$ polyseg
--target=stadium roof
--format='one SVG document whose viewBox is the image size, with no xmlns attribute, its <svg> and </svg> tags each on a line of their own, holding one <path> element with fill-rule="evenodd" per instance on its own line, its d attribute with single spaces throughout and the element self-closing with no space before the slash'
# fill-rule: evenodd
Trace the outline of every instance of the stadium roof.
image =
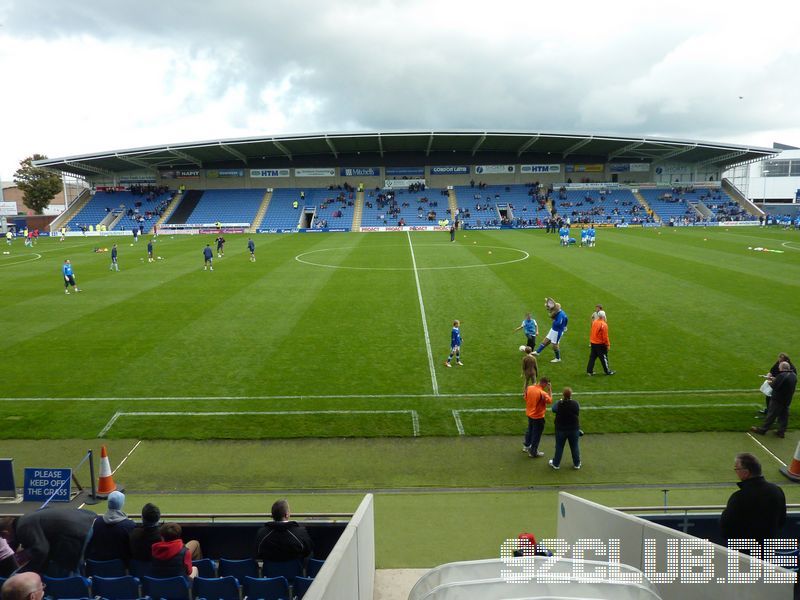
<svg viewBox="0 0 800 600">
<path fill-rule="evenodd" d="M 145 169 L 155 172 L 161 169 L 184 168 L 304 166 L 356 166 L 368 164 L 457 164 L 466 161 L 482 164 L 494 162 L 514 163 L 644 162 L 656 164 L 672 160 L 699 165 L 721 171 L 731 166 L 775 155 L 780 151 L 767 148 L 665 138 L 497 131 L 457 131 L 401 131 L 346 133 L 323 133 L 264 136 L 181 143 L 102 152 L 36 161 L 36 165 L 90 178 L 94 178 Z"/>
</svg>

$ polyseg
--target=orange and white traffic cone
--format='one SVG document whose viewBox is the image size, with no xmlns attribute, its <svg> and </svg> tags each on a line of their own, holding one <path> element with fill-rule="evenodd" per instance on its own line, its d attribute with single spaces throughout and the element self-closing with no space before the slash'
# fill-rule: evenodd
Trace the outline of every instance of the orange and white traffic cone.
<svg viewBox="0 0 800 600">
<path fill-rule="evenodd" d="M 101 449 L 101 453 L 100 468 L 97 491 L 97 495 L 105 496 L 114 491 L 117 490 L 117 486 L 114 482 L 111 470 L 106 446 L 104 445 Z"/>
<path fill-rule="evenodd" d="M 800 443 L 799 441 L 789 467 L 780 467 L 780 472 L 789 479 L 795 482 L 800 482 Z"/>
</svg>

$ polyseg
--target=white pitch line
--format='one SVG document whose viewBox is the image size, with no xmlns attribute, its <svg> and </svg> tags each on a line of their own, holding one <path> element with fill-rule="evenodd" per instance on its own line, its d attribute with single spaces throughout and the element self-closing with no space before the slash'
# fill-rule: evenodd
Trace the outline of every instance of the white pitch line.
<svg viewBox="0 0 800 600">
<path fill-rule="evenodd" d="M 23 264 L 41 259 L 42 255 L 38 253 L 32 253 L 36 256 L 33 257 L 29 256 L 24 256 L 23 260 L 19 260 L 15 262 L 10 262 L 6 263 L 4 262 L 0 262 L 0 267 L 10 267 Z M 8 259 L 18 258 L 18 255 L 13 255 Z"/>
<path fill-rule="evenodd" d="M 748 431 L 747 435 L 759 446 L 771 456 L 779 463 L 784 467 L 788 466 L 781 460 L 765 446 L 759 441 L 750 433 Z"/>
<path fill-rule="evenodd" d="M 213 412 L 207 411 L 148 411 L 126 412 L 116 412 L 106 425 L 100 432 L 97 437 L 103 437 L 120 417 L 125 416 L 214 416 L 267 415 L 314 415 L 337 414 L 349 415 L 356 414 L 410 414 L 412 421 L 412 429 L 414 437 L 419 436 L 420 431 L 418 411 L 414 410 L 338 410 L 304 411 L 217 411 Z M 135 446 L 131 453 L 137 448 Z"/>
<path fill-rule="evenodd" d="M 127 460 L 139 446 L 142 442 L 140 439 L 129 452 L 122 460 L 112 472 L 112 476 L 120 469 Z"/>
<path fill-rule="evenodd" d="M 201 401 L 205 400 L 222 401 L 265 400 L 308 400 L 347 399 L 442 398 L 475 398 L 520 396 L 520 392 L 487 392 L 483 393 L 454 393 L 424 394 L 404 393 L 390 394 L 338 394 L 316 395 L 266 395 L 244 396 L 170 396 L 150 397 L 146 396 L 126 397 L 0 397 L 0 402 L 64 402 L 85 401 L 89 402 L 112 401 L 133 401 L 137 402 L 156 401 Z M 632 396 L 655 395 L 663 396 L 684 395 L 703 395 L 726 394 L 757 393 L 757 391 L 750 388 L 735 389 L 645 390 L 579 391 L 573 388 L 573 396 Z"/>
<path fill-rule="evenodd" d="M 101 438 L 105 436 L 105 435 L 112 426 L 121 415 L 123 413 L 119 412 L 116 412 L 99 433 L 97 437 Z"/>
<path fill-rule="evenodd" d="M 410 250 L 418 297 L 424 334 L 424 337 L 427 353 L 433 393 L 437 397 L 439 394 L 438 385 L 436 375 L 429 334 L 426 315 L 415 257 L 414 251 L 410 235 L 410 232 L 406 231 Z"/>
<path fill-rule="evenodd" d="M 456 425 L 457 431 L 460 436 L 464 436 L 465 432 L 461 418 L 458 410 L 453 410 L 452 412 Z"/>
<path fill-rule="evenodd" d="M 719 403 L 709 404 L 693 404 L 671 405 L 667 404 L 657 405 L 620 405 L 598 406 L 582 406 L 580 411 L 593 410 L 624 410 L 647 409 L 667 409 L 708 408 L 741 407 L 757 407 L 761 404 L 751 403 Z M 461 418 L 461 413 L 494 413 L 509 412 L 520 413 L 524 411 L 524 405 L 517 408 L 487 408 L 465 409 L 452 410 L 453 415 L 459 435 L 464 436 L 465 432 Z"/>
</svg>

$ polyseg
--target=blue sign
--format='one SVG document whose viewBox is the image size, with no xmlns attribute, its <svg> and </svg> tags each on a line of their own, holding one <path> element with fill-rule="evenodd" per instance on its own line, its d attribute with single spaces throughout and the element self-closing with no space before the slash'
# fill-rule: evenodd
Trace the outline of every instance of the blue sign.
<svg viewBox="0 0 800 600">
<path fill-rule="evenodd" d="M 0 497 L 16 497 L 16 490 L 13 469 L 13 459 L 4 459 L 0 459 Z"/>
<path fill-rule="evenodd" d="M 424 177 L 425 172 L 423 167 L 386 167 L 385 174 L 387 178 L 400 176 L 401 177 L 407 176 L 410 177 Z"/>
<path fill-rule="evenodd" d="M 351 177 L 364 177 L 379 176 L 380 172 L 379 168 L 375 167 L 353 167 L 349 168 L 340 168 L 340 176 Z"/>
<path fill-rule="evenodd" d="M 798 189 L 796 193 L 796 202 L 800 202 L 800 189 Z"/>
<path fill-rule="evenodd" d="M 23 500 L 27 502 L 45 502 L 52 498 L 51 502 L 69 502 L 71 494 L 71 482 L 72 470 L 68 468 L 25 468 L 24 473 L 24 487 Z"/>
<path fill-rule="evenodd" d="M 441 175 L 464 174 L 470 174 L 470 166 L 435 166 L 431 168 L 431 175 Z"/>
</svg>

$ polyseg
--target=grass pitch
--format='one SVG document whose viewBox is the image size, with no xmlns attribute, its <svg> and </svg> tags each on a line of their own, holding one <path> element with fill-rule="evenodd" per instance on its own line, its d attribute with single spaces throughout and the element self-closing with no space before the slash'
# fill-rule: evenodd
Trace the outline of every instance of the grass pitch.
<svg viewBox="0 0 800 600">
<path fill-rule="evenodd" d="M 563 363 L 551 365 L 549 348 L 540 359 L 540 370 L 553 379 L 555 391 L 569 384 L 582 404 L 584 429 L 594 432 L 738 431 L 752 423 L 753 409 L 760 407 L 759 380 L 782 350 L 791 356 L 799 346 L 800 235 L 772 228 L 599 229 L 597 248 L 559 247 L 555 236 L 539 231 L 460 232 L 454 244 L 445 233 L 255 235 L 257 262 L 249 262 L 245 236 L 227 236 L 225 257 L 214 259 L 215 271 L 204 271 L 201 251 L 214 236 L 160 236 L 156 243 L 157 262 L 146 263 L 145 241 L 131 245 L 129 238 L 46 239 L 30 250 L 17 241 L 0 261 L 4 292 L 0 299 L 4 372 L 1 412 L 3 438 L 227 439 L 492 435 L 517 434 L 523 427 L 519 350 L 523 335 L 511 333 L 530 309 L 539 323 L 541 340 L 550 325 L 542 305 L 545 295 L 557 298 L 571 319 L 562 344 Z M 589 316 L 599 301 L 609 314 L 613 376 L 586 377 Z M 464 367 L 445 368 L 452 319 L 462 320 Z M 59 268 L 66 257 L 72 259 L 81 293 L 65 296 Z M 110 255 L 92 249 L 119 243 L 121 272 L 109 272 Z M 747 247 L 766 247 L 783 253 L 754 252 Z"/>
</svg>

